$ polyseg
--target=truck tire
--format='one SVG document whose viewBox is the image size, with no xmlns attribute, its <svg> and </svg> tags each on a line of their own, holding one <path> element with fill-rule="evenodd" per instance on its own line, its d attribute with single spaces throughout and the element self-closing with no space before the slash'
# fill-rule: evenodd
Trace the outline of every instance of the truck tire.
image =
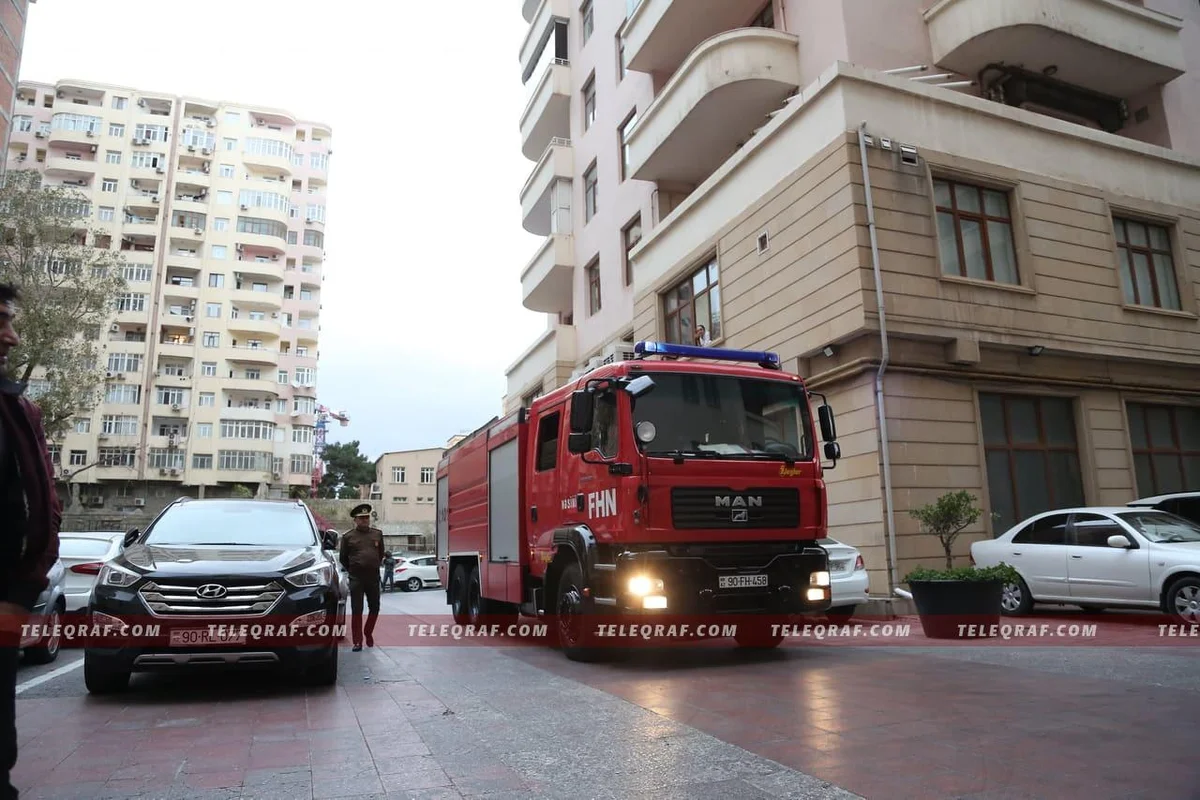
<svg viewBox="0 0 1200 800">
<path fill-rule="evenodd" d="M 465 606 L 467 623 L 473 626 L 479 626 L 485 623 L 484 617 L 485 602 L 482 596 L 480 575 L 478 568 L 472 568 L 467 582 L 467 586 Z"/>
<path fill-rule="evenodd" d="M 595 632 L 589 628 L 593 621 L 583 594 L 582 570 L 576 561 L 571 561 L 564 569 L 558 580 L 554 619 L 559 647 L 570 661 L 591 662 L 600 660 L 602 653 L 595 645 Z"/>
<path fill-rule="evenodd" d="M 466 569 L 462 564 L 453 569 L 450 581 L 450 587 L 449 592 L 452 615 L 455 623 L 461 625 L 466 624 L 468 620 L 467 607 L 468 575 Z"/>
</svg>

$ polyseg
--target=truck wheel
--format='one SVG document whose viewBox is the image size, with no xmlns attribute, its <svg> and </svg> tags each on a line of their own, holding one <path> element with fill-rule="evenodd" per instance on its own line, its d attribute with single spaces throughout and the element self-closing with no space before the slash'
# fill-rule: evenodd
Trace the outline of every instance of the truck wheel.
<svg viewBox="0 0 1200 800">
<path fill-rule="evenodd" d="M 748 649 L 772 649 L 777 647 L 783 642 L 783 634 L 773 632 L 770 625 L 762 623 L 738 621 L 735 639 L 738 647 Z"/>
<path fill-rule="evenodd" d="M 578 564 L 572 561 L 564 570 L 559 578 L 555 612 L 556 630 L 559 646 L 569 660 L 584 662 L 599 661 L 601 653 L 594 645 L 594 632 L 589 628 L 594 621 L 588 611 L 583 592 L 582 572 Z"/>
<path fill-rule="evenodd" d="M 87 691 L 91 694 L 109 694 L 121 691 L 128 687 L 130 676 L 130 671 L 118 671 L 104 668 L 88 657 L 85 650 L 84 661 L 84 678 Z"/>
<path fill-rule="evenodd" d="M 467 610 L 467 573 L 465 567 L 460 565 L 453 570 L 450 582 L 450 599 L 452 614 L 455 623 L 461 625 L 468 622 Z"/>
<path fill-rule="evenodd" d="M 466 602 L 466 612 L 468 624 L 475 626 L 483 625 L 484 601 L 481 591 L 480 577 L 478 569 L 472 569 L 467 583 Z"/>
</svg>

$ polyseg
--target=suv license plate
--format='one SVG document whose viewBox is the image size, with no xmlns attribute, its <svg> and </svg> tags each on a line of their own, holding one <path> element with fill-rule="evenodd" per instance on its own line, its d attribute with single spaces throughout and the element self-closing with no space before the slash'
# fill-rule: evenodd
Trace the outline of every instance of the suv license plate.
<svg viewBox="0 0 1200 800">
<path fill-rule="evenodd" d="M 719 576 L 718 581 L 719 588 L 724 589 L 751 588 L 768 587 L 768 576 L 765 574 L 756 574 L 754 575 L 741 575 Z"/>
<path fill-rule="evenodd" d="M 239 631 L 226 629 L 222 631 L 220 626 L 215 626 L 211 629 L 178 629 L 170 631 L 170 647 L 190 647 L 210 645 L 238 645 L 246 643 L 246 635 Z"/>
</svg>

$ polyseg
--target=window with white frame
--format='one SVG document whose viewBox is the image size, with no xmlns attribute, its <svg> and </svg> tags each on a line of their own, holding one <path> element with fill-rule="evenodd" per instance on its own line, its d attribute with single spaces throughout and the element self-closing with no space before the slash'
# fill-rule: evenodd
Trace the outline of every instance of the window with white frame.
<svg viewBox="0 0 1200 800">
<path fill-rule="evenodd" d="M 127 447 L 101 447 L 98 451 L 97 461 L 99 466 L 131 468 L 136 466 L 136 449 Z"/>
<path fill-rule="evenodd" d="M 142 312 L 146 310 L 146 301 L 147 295 L 138 293 L 128 293 L 117 297 L 116 303 L 116 310 L 119 312 Z"/>
<path fill-rule="evenodd" d="M 163 154 L 144 151 L 134 151 L 131 156 L 130 165 L 135 168 L 157 168 L 165 165 L 165 157 Z"/>
<path fill-rule="evenodd" d="M 210 303 L 206 303 L 206 318 L 221 318 L 221 309 L 222 307 L 220 303 Z"/>
<path fill-rule="evenodd" d="M 226 439 L 253 439 L 270 440 L 274 438 L 275 424 L 270 422 L 242 420 L 220 420 L 220 437 Z"/>
<path fill-rule="evenodd" d="M 111 108 L 118 110 L 123 110 L 127 108 L 128 102 L 128 98 L 126 97 L 113 95 L 111 99 Z"/>
<path fill-rule="evenodd" d="M 213 468 L 213 458 L 212 454 L 193 454 L 192 463 L 193 469 L 199 469 L 208 470 Z"/>
<path fill-rule="evenodd" d="M 242 189 L 239 194 L 239 205 L 255 208 L 261 208 L 277 210 L 286 213 L 290 207 L 290 199 L 282 194 L 268 191 L 253 189 Z"/>
<path fill-rule="evenodd" d="M 84 466 L 88 463 L 87 458 L 88 454 L 86 450 L 71 450 L 69 457 L 69 466 Z"/>
<path fill-rule="evenodd" d="M 152 277 L 153 268 L 149 265 L 135 264 L 124 264 L 121 270 L 121 276 L 125 281 L 130 283 L 143 282 L 149 282 Z"/>
<path fill-rule="evenodd" d="M 287 370 L 279 370 L 277 373 L 277 384 L 287 384 L 289 380 L 289 374 Z"/>
<path fill-rule="evenodd" d="M 108 136 L 122 138 L 125 134 L 125 125 L 118 123 L 109 123 Z"/>
<path fill-rule="evenodd" d="M 293 398 L 293 411 L 306 415 L 311 415 L 315 413 L 315 399 L 307 397 Z"/>
<path fill-rule="evenodd" d="M 313 457 L 309 455 L 296 454 L 292 454 L 290 460 L 290 469 L 293 474 L 308 474 L 312 473 L 313 467 Z"/>
<path fill-rule="evenodd" d="M 117 191 L 118 182 L 117 179 L 104 178 L 101 183 L 101 192 L 114 193 Z"/>
<path fill-rule="evenodd" d="M 59 113 L 52 116 L 51 125 L 51 130 L 74 131 L 88 133 L 95 135 L 100 133 L 101 126 L 103 121 L 101 117 L 70 113 Z"/>
<path fill-rule="evenodd" d="M 229 218 L 213 218 L 213 230 L 219 232 L 228 231 L 230 221 Z"/>
<path fill-rule="evenodd" d="M 207 331 L 203 333 L 202 342 L 203 347 L 208 348 L 215 348 L 220 347 L 220 333 L 218 332 Z"/>
<path fill-rule="evenodd" d="M 212 438 L 213 427 L 212 423 L 197 423 L 194 428 L 195 435 L 199 438 Z"/>
<path fill-rule="evenodd" d="M 273 455 L 269 452 L 224 450 L 218 452 L 218 470 L 253 471 L 268 471 L 271 467 Z"/>
<path fill-rule="evenodd" d="M 102 419 L 101 432 L 106 435 L 115 436 L 136 436 L 138 433 L 138 417 L 130 415 L 104 415 Z"/>
<path fill-rule="evenodd" d="M 113 221 L 115 217 L 115 207 L 98 207 L 98 221 L 105 222 Z"/>
<path fill-rule="evenodd" d="M 215 244 L 210 246 L 210 258 L 217 260 L 223 260 L 227 259 L 227 245 L 217 245 Z"/>
<path fill-rule="evenodd" d="M 140 403 L 141 397 L 141 385 L 115 382 L 106 384 L 104 402 L 110 404 L 124 404 L 135 405 Z"/>
<path fill-rule="evenodd" d="M 224 274 L 209 274 L 208 286 L 211 288 L 222 288 L 224 285 Z"/>
<path fill-rule="evenodd" d="M 326 206 L 319 204 L 307 204 L 305 214 L 306 221 L 315 221 L 324 223 L 326 216 Z"/>
<path fill-rule="evenodd" d="M 122 163 L 122 151 L 106 151 L 105 159 L 105 163 L 110 164 L 118 165 Z"/>
<path fill-rule="evenodd" d="M 313 386 L 315 383 L 315 369 L 311 367 L 298 367 L 294 369 L 295 381 L 302 386 Z"/>
<path fill-rule="evenodd" d="M 310 153 L 310 167 L 317 170 L 326 170 L 328 165 L 328 155 L 323 153 Z"/>
<path fill-rule="evenodd" d="M 107 371 L 128 373 L 140 371 L 142 362 L 142 355 L 138 353 L 110 353 L 108 356 Z"/>
<path fill-rule="evenodd" d="M 182 388 L 168 387 L 156 387 L 156 401 L 158 405 L 178 406 L 182 407 L 186 405 L 186 396 L 185 392 Z"/>
<path fill-rule="evenodd" d="M 421 467 L 420 478 L 421 484 L 433 484 L 435 477 L 435 467 Z"/>
<path fill-rule="evenodd" d="M 201 374 L 205 377 L 214 377 L 216 374 L 216 362 L 202 362 L 201 369 Z"/>
<path fill-rule="evenodd" d="M 77 418 L 74 422 L 74 432 L 80 434 L 88 434 L 91 430 L 91 418 Z"/>
<path fill-rule="evenodd" d="M 232 191 L 226 190 L 217 190 L 217 203 L 221 205 L 233 205 L 233 195 Z"/>
<path fill-rule="evenodd" d="M 146 140 L 154 142 L 168 142 L 168 126 L 156 125 L 145 123 L 140 123 L 135 126 L 134 139 Z"/>
<path fill-rule="evenodd" d="M 406 482 L 406 468 L 403 466 L 392 466 L 392 483 L 397 483 L 401 484 Z"/>
<path fill-rule="evenodd" d="M 251 137 L 245 140 L 243 151 L 246 154 L 281 158 L 289 162 L 291 161 L 293 149 L 289 143 L 275 139 Z"/>
<path fill-rule="evenodd" d="M 309 444 L 313 442 L 314 428 L 309 426 L 295 426 L 292 430 L 292 442 L 299 444 Z"/>
<path fill-rule="evenodd" d="M 198 404 L 201 407 L 215 407 L 215 393 L 209 392 L 200 392 Z"/>
</svg>

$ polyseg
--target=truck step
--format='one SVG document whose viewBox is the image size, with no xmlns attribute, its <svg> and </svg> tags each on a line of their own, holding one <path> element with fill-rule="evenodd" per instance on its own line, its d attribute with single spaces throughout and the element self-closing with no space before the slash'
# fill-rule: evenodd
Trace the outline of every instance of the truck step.
<svg viewBox="0 0 1200 800">
<path fill-rule="evenodd" d="M 593 569 L 600 572 L 612 572 L 616 570 L 616 564 L 594 564 Z"/>
</svg>

